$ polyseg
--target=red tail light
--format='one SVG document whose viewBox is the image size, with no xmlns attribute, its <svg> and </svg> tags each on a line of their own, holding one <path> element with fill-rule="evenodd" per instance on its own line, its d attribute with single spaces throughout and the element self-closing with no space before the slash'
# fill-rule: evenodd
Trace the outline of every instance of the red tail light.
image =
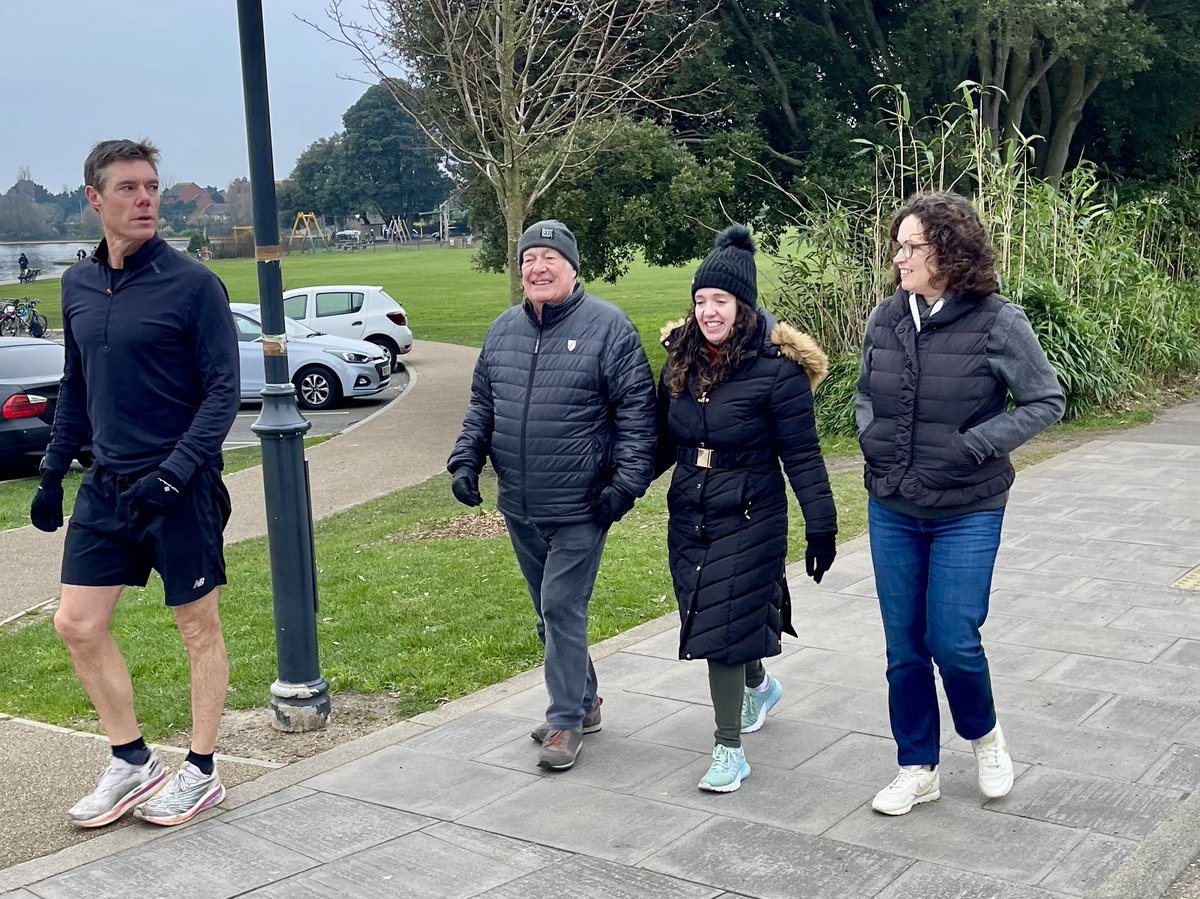
<svg viewBox="0 0 1200 899">
<path fill-rule="evenodd" d="M 399 326 L 407 326 L 407 318 L 405 312 L 401 311 L 394 311 L 386 313 L 386 317 L 395 324 Z"/>
<path fill-rule="evenodd" d="M 40 416 L 46 408 L 48 403 L 47 398 L 33 394 L 16 394 L 6 400 L 0 410 L 0 414 L 6 419 L 20 419 Z"/>
</svg>

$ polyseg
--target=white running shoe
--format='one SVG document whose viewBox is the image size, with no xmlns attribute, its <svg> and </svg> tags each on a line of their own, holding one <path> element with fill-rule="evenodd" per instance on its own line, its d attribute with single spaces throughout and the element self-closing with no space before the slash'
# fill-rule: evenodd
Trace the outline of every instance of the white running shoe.
<svg viewBox="0 0 1200 899">
<path fill-rule="evenodd" d="M 979 739 L 970 741 L 977 761 L 979 786 L 983 795 L 988 798 L 999 798 L 1007 795 L 1013 786 L 1014 774 L 1011 757 L 1000 725 L 997 723 L 993 731 Z"/>
<path fill-rule="evenodd" d="M 923 766 L 901 766 L 898 774 L 890 784 L 876 794 L 872 802 L 872 809 L 883 814 L 895 816 L 907 814 L 917 804 L 934 801 L 940 798 L 940 776 L 936 767 L 930 770 Z"/>
</svg>

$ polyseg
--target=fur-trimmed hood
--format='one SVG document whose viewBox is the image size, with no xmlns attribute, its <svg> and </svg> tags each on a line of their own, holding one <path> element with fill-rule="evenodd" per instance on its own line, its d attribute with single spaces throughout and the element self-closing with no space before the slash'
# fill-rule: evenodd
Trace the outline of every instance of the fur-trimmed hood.
<svg viewBox="0 0 1200 899">
<path fill-rule="evenodd" d="M 789 325 L 775 322 L 774 318 L 764 310 L 760 310 L 760 321 L 769 327 L 769 339 L 762 350 L 769 355 L 782 354 L 803 368 L 808 376 L 810 387 L 813 391 L 828 376 L 829 366 L 828 357 L 813 337 Z M 682 328 L 687 319 L 679 319 L 663 325 L 660 329 L 660 342 L 669 350 L 677 332 Z"/>
</svg>

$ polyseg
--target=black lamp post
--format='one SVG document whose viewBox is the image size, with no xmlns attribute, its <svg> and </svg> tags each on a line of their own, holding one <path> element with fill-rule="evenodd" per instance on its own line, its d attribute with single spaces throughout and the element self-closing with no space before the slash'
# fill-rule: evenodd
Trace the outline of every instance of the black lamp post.
<svg viewBox="0 0 1200 899">
<path fill-rule="evenodd" d="M 306 731 L 325 727 L 331 709 L 327 683 L 320 673 L 316 629 L 317 593 L 315 555 L 309 486 L 302 437 L 311 425 L 297 411 L 294 387 L 289 379 L 280 265 L 281 251 L 274 180 L 262 9 L 260 0 L 237 0 L 250 171 L 265 374 L 262 411 L 252 428 L 261 441 L 277 654 L 278 677 L 270 689 L 275 728 L 286 731 Z"/>
</svg>

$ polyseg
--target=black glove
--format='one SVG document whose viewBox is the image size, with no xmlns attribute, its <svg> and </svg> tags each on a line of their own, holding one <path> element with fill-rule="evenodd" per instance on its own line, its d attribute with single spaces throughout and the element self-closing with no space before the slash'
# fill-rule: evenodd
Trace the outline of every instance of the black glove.
<svg viewBox="0 0 1200 899">
<path fill-rule="evenodd" d="M 41 531 L 54 532 L 64 524 L 63 507 L 64 497 L 61 476 L 43 475 L 30 507 L 30 518 L 33 525 Z"/>
<path fill-rule="evenodd" d="M 594 504 L 595 515 L 602 528 L 607 528 L 622 518 L 634 505 L 634 498 L 620 488 L 610 484 L 604 488 L 598 496 Z"/>
<path fill-rule="evenodd" d="M 182 488 L 177 482 L 176 476 L 161 467 L 138 480 L 120 495 L 131 506 L 136 513 L 151 515 L 161 515 L 174 506 L 182 495 Z"/>
<path fill-rule="evenodd" d="M 829 570 L 833 563 L 836 556 L 836 543 L 835 534 L 829 533 L 817 533 L 807 535 L 805 556 L 806 572 L 816 583 L 820 583 L 825 572 Z"/>
<path fill-rule="evenodd" d="M 464 466 L 454 472 L 452 483 L 452 491 L 456 499 L 461 503 L 470 507 L 475 507 L 481 505 L 483 500 L 479 490 L 478 483 L 479 477 L 477 473 Z"/>
</svg>

